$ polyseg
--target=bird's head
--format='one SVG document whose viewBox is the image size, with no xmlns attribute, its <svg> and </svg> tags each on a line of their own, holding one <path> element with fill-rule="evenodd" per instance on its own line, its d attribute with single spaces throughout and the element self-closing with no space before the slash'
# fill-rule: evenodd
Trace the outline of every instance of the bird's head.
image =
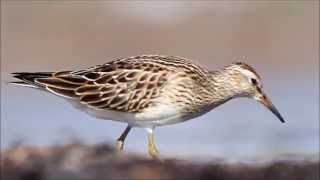
<svg viewBox="0 0 320 180">
<path fill-rule="evenodd" d="M 257 73 L 252 67 L 244 63 L 240 62 L 235 62 L 226 67 L 225 66 L 224 72 L 228 74 L 228 80 L 230 83 L 229 85 L 233 92 L 238 96 L 246 97 L 255 99 L 269 109 L 272 113 L 278 117 L 280 121 L 284 123 L 285 122 L 283 118 L 271 101 L 263 91 L 263 88 L 260 76 Z"/>
</svg>

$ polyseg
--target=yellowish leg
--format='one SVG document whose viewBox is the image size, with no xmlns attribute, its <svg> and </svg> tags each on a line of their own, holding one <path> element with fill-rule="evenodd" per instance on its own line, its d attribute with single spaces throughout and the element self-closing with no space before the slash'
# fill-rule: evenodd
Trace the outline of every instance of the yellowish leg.
<svg viewBox="0 0 320 180">
<path fill-rule="evenodd" d="M 148 129 L 148 152 L 150 156 L 154 159 L 160 160 L 159 159 L 159 152 L 156 147 L 154 140 L 153 131 L 153 129 Z"/>
<path fill-rule="evenodd" d="M 117 138 L 116 145 L 116 150 L 119 152 L 123 150 L 124 142 L 126 138 L 132 127 L 128 125 L 124 131 L 118 139 Z"/>
</svg>

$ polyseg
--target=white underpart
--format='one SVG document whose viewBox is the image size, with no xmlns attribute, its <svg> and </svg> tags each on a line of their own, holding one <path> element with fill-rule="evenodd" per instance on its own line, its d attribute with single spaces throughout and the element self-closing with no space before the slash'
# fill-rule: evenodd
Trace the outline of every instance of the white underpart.
<svg viewBox="0 0 320 180">
<path fill-rule="evenodd" d="M 135 115 L 136 119 L 136 120 L 135 124 L 139 126 L 145 126 L 150 127 L 161 126 L 181 122 L 181 119 L 180 108 L 174 105 L 165 104 L 161 104 L 161 105 L 153 107 L 147 109 L 143 112 Z"/>
<path fill-rule="evenodd" d="M 99 109 L 94 109 L 87 106 L 76 101 L 70 100 L 69 102 L 76 108 L 89 114 L 90 115 L 100 119 L 110 120 L 114 121 L 123 122 L 135 127 L 154 128 L 153 127 L 182 122 L 181 119 L 181 115 L 179 110 L 180 109 L 173 105 L 162 105 L 148 109 L 143 112 L 139 113 L 135 113 L 121 112 L 109 110 Z"/>
</svg>

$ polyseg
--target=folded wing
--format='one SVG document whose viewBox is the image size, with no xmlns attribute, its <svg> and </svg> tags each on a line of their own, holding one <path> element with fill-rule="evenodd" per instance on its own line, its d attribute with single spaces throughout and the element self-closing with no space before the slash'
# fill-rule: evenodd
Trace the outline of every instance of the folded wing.
<svg viewBox="0 0 320 180">
<path fill-rule="evenodd" d="M 158 97 L 165 82 L 166 84 L 168 72 L 164 70 L 160 71 L 159 67 L 143 63 L 127 64 L 125 66 L 121 64 L 107 64 L 79 71 L 66 71 L 53 73 L 37 74 L 34 73 L 22 74 L 18 77 L 23 81 L 20 82 L 47 90 L 57 95 L 67 98 L 75 100 L 92 108 L 131 112 L 138 112 L 149 106 L 152 102 L 152 100 Z"/>
</svg>

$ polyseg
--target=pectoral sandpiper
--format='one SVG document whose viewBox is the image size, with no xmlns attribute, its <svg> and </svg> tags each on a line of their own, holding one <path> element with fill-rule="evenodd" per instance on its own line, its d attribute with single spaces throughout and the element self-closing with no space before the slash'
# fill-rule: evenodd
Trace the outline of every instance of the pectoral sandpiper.
<svg viewBox="0 0 320 180">
<path fill-rule="evenodd" d="M 128 58 L 122 58 L 100 65 L 86 69 L 75 71 L 45 72 L 38 72 L 34 73 L 24 72 L 13 73 L 15 78 L 23 80 L 11 83 L 47 91 L 66 99 L 77 108 L 82 110 L 98 118 L 123 122 L 127 124 L 126 129 L 118 139 L 116 145 L 117 150 L 122 150 L 125 138 L 133 126 L 147 129 L 148 139 L 148 150 L 150 155 L 154 158 L 158 158 L 158 151 L 155 145 L 153 135 L 155 127 L 183 122 L 199 116 L 224 103 L 231 99 L 238 97 L 247 97 L 252 98 L 258 101 L 268 108 L 284 123 L 284 119 L 262 90 L 262 85 L 260 77 L 252 67 L 244 63 L 240 62 L 233 63 L 217 71 L 209 71 L 197 65 L 188 59 L 171 56 L 149 55 L 142 55 Z"/>
</svg>

